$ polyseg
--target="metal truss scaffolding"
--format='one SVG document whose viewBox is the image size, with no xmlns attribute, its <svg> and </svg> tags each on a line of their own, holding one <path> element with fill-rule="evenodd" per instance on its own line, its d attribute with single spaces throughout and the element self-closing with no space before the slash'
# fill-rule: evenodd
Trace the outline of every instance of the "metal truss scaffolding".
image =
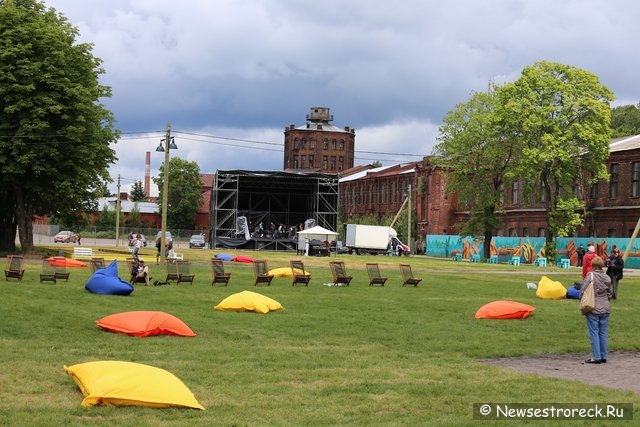
<svg viewBox="0 0 640 427">
<path fill-rule="evenodd" d="M 333 231 L 337 229 L 338 209 L 338 176 L 330 174 L 314 173 L 228 170 L 217 171 L 212 189 L 211 206 L 211 241 L 214 247 L 233 245 L 256 249 L 295 250 L 295 245 L 292 241 L 296 228 L 308 219 L 314 219 L 318 225 Z M 267 230 L 282 226 L 291 231 L 276 238 L 272 233 L 267 238 L 256 233 L 261 224 Z M 251 236 L 247 236 L 237 228 L 237 221 L 242 215 L 248 219 Z"/>
</svg>

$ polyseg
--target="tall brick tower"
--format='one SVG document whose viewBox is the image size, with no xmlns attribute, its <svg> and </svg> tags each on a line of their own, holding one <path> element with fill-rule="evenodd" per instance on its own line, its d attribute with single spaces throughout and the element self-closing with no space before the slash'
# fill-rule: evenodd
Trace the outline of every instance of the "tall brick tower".
<svg viewBox="0 0 640 427">
<path fill-rule="evenodd" d="M 333 117 L 330 113 L 330 109 L 325 107 L 312 107 L 305 126 L 296 127 L 292 124 L 285 128 L 284 170 L 301 170 L 328 173 L 336 173 L 354 166 L 355 129 L 349 127 L 339 128 L 331 124 Z"/>
</svg>

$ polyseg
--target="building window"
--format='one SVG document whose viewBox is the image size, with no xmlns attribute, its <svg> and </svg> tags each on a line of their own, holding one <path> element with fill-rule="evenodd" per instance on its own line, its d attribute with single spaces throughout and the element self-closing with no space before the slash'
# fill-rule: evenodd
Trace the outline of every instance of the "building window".
<svg viewBox="0 0 640 427">
<path fill-rule="evenodd" d="M 334 138 L 331 142 L 331 148 L 332 150 L 336 150 L 337 146 L 337 142 Z"/>
<path fill-rule="evenodd" d="M 633 162 L 632 165 L 632 197 L 640 197 L 640 162 Z"/>
<path fill-rule="evenodd" d="M 315 139 L 311 138 L 313 139 L 310 139 L 309 144 L 309 148 L 311 149 L 315 149 Z"/>
<path fill-rule="evenodd" d="M 546 237 L 546 232 L 545 228 L 539 228 L 538 231 L 538 237 Z"/>
<path fill-rule="evenodd" d="M 529 230 L 526 226 L 524 229 L 523 227 L 523 237 L 529 237 Z"/>
<path fill-rule="evenodd" d="M 329 144 L 329 143 L 328 139 L 324 138 L 326 139 L 323 139 L 323 148 L 324 150 L 328 150 Z"/>
<path fill-rule="evenodd" d="M 610 171 L 610 192 L 609 197 L 612 199 L 616 199 L 618 196 L 618 190 L 619 168 L 619 164 L 611 164 Z"/>
<path fill-rule="evenodd" d="M 517 204 L 518 202 L 518 183 L 517 181 L 512 184 L 512 202 L 513 204 Z"/>
<path fill-rule="evenodd" d="M 327 170 L 328 168 L 328 156 L 323 156 L 323 169 Z"/>
<path fill-rule="evenodd" d="M 301 157 L 301 168 L 304 168 L 306 163 L 306 157 L 307 156 L 303 155 Z"/>
<path fill-rule="evenodd" d="M 300 142 L 298 138 L 295 138 L 294 141 L 294 149 L 297 150 L 298 150 L 300 146 Z"/>
<path fill-rule="evenodd" d="M 309 168 L 314 168 L 314 155 L 309 155 Z"/>
<path fill-rule="evenodd" d="M 339 156 L 338 161 L 338 170 L 343 170 L 344 168 L 344 158 L 343 156 Z"/>
<path fill-rule="evenodd" d="M 306 145 L 306 138 L 303 138 L 301 141 L 300 149 L 301 147 L 301 149 L 305 149 Z"/>
<path fill-rule="evenodd" d="M 331 161 L 330 170 L 335 170 L 336 168 L 336 156 L 331 156 Z"/>
<path fill-rule="evenodd" d="M 613 238 L 617 237 L 616 234 L 616 229 L 614 228 L 609 228 L 607 232 L 607 237 L 609 238 Z"/>
<path fill-rule="evenodd" d="M 596 182 L 591 185 L 590 198 L 593 199 L 597 199 L 598 197 L 599 190 L 599 186 L 598 182 Z"/>
<path fill-rule="evenodd" d="M 509 228 L 508 231 L 509 237 L 517 237 L 517 234 L 514 228 Z"/>
<path fill-rule="evenodd" d="M 294 158 L 294 169 L 298 169 L 298 158 L 296 155 Z"/>
<path fill-rule="evenodd" d="M 342 151 L 345 149 L 345 145 L 344 140 L 340 140 L 339 142 L 338 149 Z"/>
</svg>

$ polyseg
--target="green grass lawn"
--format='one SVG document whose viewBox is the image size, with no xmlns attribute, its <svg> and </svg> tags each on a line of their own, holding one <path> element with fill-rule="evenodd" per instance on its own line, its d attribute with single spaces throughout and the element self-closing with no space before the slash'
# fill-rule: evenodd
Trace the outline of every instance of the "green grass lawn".
<svg viewBox="0 0 640 427">
<path fill-rule="evenodd" d="M 94 295 L 83 289 L 90 269 L 73 269 L 68 283 L 39 284 L 40 261 L 29 261 L 23 282 L 2 282 L 0 341 L 2 368 L 0 375 L 0 425 L 106 425 L 295 425 L 299 426 L 376 425 L 506 425 L 498 422 L 472 420 L 472 404 L 481 402 L 560 403 L 618 402 L 635 404 L 635 419 L 639 419 L 640 396 L 629 391 L 620 391 L 501 369 L 477 362 L 481 358 L 557 353 L 590 352 L 586 329 L 575 300 L 539 300 L 525 283 L 539 281 L 542 272 L 529 266 L 492 265 L 429 259 L 339 255 L 354 278 L 349 287 L 328 287 L 331 277 L 328 258 L 303 258 L 312 278 L 309 287 L 291 287 L 291 278 L 275 278 L 271 287 L 254 288 L 251 264 L 224 263 L 232 276 L 228 287 L 211 287 L 210 251 L 184 249 L 196 275 L 193 285 L 146 287 L 138 285 L 129 297 Z M 122 360 L 152 365 L 172 372 L 190 388 L 206 411 L 133 407 L 81 407 L 82 393 L 62 367 L 95 360 Z M 132 310 L 162 310 L 180 318 L 198 334 L 196 338 L 160 337 L 138 338 L 102 331 L 94 322 L 105 315 Z M 614 303 L 610 326 L 610 349 L 639 350 L 640 319 L 635 308 L 640 304 L 640 277 L 628 276 L 620 284 L 620 300 Z M 225 297 L 243 290 L 257 291 L 282 303 L 287 310 L 265 314 L 222 312 L 212 308 Z M 474 314 L 480 306 L 497 299 L 517 300 L 537 307 L 527 320 L 475 321 Z M 234 251 L 269 261 L 269 268 L 286 267 L 294 255 L 286 253 Z M 365 262 L 379 262 L 382 274 L 390 278 L 385 287 L 369 288 Z M 410 262 L 415 275 L 424 279 L 418 288 L 402 288 L 398 263 Z M 562 270 L 552 267 L 542 270 L 562 273 L 552 277 L 568 286 L 581 277 L 578 269 Z M 163 279 L 164 272 L 154 264 L 153 248 L 142 253 L 150 262 L 153 278 Z M 129 278 L 123 262 L 120 277 Z"/>
</svg>

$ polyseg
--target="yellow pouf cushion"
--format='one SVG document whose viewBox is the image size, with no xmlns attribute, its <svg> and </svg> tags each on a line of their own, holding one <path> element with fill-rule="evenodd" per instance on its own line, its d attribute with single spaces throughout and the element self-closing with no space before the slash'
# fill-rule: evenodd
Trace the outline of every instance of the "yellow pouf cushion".
<svg viewBox="0 0 640 427">
<path fill-rule="evenodd" d="M 269 274 L 275 277 L 291 277 L 293 276 L 293 272 L 298 275 L 302 275 L 303 271 L 299 269 L 293 269 L 289 267 L 282 267 L 284 268 L 279 268 L 273 269 L 269 271 Z M 305 276 L 309 276 L 310 274 L 311 273 L 305 271 Z"/>
<path fill-rule="evenodd" d="M 281 310 L 285 308 L 280 303 L 266 296 L 250 291 L 242 291 L 242 292 L 231 295 L 220 302 L 213 309 L 227 311 L 252 311 L 264 314 L 270 311 Z"/>
<path fill-rule="evenodd" d="M 75 365 L 68 367 L 64 365 L 64 370 L 71 376 L 85 397 L 82 402 L 82 406 L 106 405 L 125 406 L 176 407 L 200 409 L 204 410 L 191 391 L 181 380 L 166 370 L 143 364 L 120 361 L 95 361 Z"/>
<path fill-rule="evenodd" d="M 536 297 L 544 299 L 562 299 L 566 298 L 567 290 L 559 281 L 552 280 L 546 276 L 542 276 L 541 280 L 539 281 L 538 286 L 536 292 Z"/>
</svg>

